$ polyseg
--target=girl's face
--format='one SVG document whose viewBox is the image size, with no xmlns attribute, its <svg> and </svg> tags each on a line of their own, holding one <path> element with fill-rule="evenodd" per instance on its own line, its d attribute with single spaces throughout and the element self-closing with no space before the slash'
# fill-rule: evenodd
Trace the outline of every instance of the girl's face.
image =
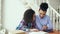
<svg viewBox="0 0 60 34">
<path fill-rule="evenodd" d="M 35 14 L 33 14 L 33 21 L 35 21 Z"/>
<path fill-rule="evenodd" d="M 40 10 L 39 12 L 40 14 L 41 19 L 42 18 L 46 15 L 46 11 Z"/>
</svg>

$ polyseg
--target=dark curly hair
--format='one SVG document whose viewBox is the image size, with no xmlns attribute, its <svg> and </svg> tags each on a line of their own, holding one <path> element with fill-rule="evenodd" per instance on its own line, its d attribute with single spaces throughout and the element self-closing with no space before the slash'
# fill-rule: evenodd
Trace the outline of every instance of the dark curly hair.
<svg viewBox="0 0 60 34">
<path fill-rule="evenodd" d="M 47 11 L 48 7 L 48 4 L 46 3 L 41 3 L 39 11 L 41 8 L 41 10 L 46 11 Z"/>
<path fill-rule="evenodd" d="M 33 19 L 33 14 L 35 14 L 34 10 L 30 9 L 29 9 L 25 11 L 23 19 L 24 19 L 25 23 L 31 23 Z"/>
</svg>

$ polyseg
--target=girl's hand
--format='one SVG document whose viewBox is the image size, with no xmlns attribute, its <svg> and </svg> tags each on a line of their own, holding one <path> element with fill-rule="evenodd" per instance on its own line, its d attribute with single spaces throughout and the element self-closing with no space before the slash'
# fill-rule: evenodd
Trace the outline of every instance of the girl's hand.
<svg viewBox="0 0 60 34">
<path fill-rule="evenodd" d="M 30 29 L 31 32 L 38 32 L 40 30 L 36 29 Z"/>
</svg>

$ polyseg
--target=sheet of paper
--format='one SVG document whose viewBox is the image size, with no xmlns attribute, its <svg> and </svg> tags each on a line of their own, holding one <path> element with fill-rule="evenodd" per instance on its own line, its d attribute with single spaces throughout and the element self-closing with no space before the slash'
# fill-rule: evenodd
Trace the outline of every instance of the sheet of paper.
<svg viewBox="0 0 60 34">
<path fill-rule="evenodd" d="M 38 32 L 31 32 L 28 34 L 49 34 L 46 32 L 40 31 Z"/>
</svg>

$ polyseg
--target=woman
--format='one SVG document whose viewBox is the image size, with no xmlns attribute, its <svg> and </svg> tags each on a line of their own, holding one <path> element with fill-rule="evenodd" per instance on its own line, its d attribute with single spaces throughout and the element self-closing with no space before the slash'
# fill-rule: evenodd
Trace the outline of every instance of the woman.
<svg viewBox="0 0 60 34">
<path fill-rule="evenodd" d="M 36 16 L 36 24 L 38 29 L 42 31 L 49 32 L 53 31 L 53 25 L 51 21 L 49 16 L 47 15 L 46 14 L 48 8 L 48 4 L 46 3 L 41 3 L 39 10 L 39 15 Z"/>
<path fill-rule="evenodd" d="M 18 27 L 15 29 L 20 30 L 24 30 L 25 28 L 28 29 L 26 28 L 31 29 L 35 28 L 36 24 L 35 23 L 35 14 L 34 10 L 30 9 L 29 9 L 25 11 L 23 19 L 20 23 Z"/>
</svg>

